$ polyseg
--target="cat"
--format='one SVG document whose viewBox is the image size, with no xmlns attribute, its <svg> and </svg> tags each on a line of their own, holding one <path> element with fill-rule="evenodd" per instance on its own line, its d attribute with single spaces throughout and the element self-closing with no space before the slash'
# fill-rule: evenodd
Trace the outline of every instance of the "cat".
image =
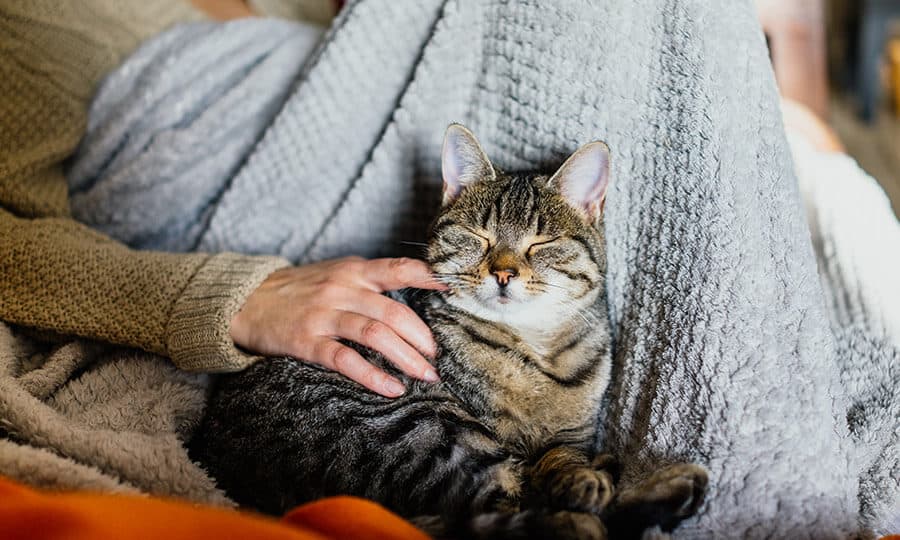
<svg viewBox="0 0 900 540">
<path fill-rule="evenodd" d="M 699 509 L 708 483 L 704 469 L 692 464 L 673 465 L 630 488 L 615 492 L 615 462 L 610 456 L 591 456 L 602 395 L 610 379 L 611 345 L 605 290 L 606 258 L 602 212 L 609 176 L 610 151 L 602 141 L 583 145 L 551 176 L 536 173 L 506 174 L 492 165 L 473 133 L 454 123 L 446 131 L 442 153 L 443 197 L 440 212 L 431 226 L 426 259 L 449 291 L 412 294 L 410 302 L 432 330 L 441 350 L 434 361 L 441 382 L 431 384 L 407 378 L 376 353 L 360 348 L 373 363 L 404 381 L 408 392 L 396 399 L 383 398 L 332 372 L 292 359 L 270 359 L 219 380 L 203 420 L 190 445 L 191 456 L 205 466 L 229 496 L 242 505 L 275 515 L 311 499 L 338 494 L 356 495 L 378 501 L 434 535 L 444 537 L 517 538 L 636 538 L 649 526 L 670 529 Z"/>
</svg>

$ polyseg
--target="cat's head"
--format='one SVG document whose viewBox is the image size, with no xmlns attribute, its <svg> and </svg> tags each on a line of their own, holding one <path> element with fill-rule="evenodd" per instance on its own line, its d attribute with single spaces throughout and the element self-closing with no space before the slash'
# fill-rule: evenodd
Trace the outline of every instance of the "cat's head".
<svg viewBox="0 0 900 540">
<path fill-rule="evenodd" d="M 431 229 L 427 258 L 437 276 L 449 286 L 448 302 L 479 317 L 517 327 L 535 327 L 564 318 L 569 321 L 594 302 L 603 289 L 606 265 L 602 223 L 602 212 L 609 176 L 609 149 L 603 142 L 592 142 L 580 148 L 551 176 L 537 173 L 505 174 L 492 165 L 474 135 L 462 125 L 452 124 L 446 131 L 442 154 L 442 171 L 444 186 L 442 208 Z"/>
</svg>

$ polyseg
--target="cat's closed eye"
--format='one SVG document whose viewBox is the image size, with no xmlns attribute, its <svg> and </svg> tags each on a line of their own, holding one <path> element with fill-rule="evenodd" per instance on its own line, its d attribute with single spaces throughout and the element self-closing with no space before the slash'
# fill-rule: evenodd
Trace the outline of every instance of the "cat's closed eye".
<svg viewBox="0 0 900 540">
<path fill-rule="evenodd" d="M 465 230 L 470 234 L 478 238 L 481 243 L 482 247 L 485 252 L 494 246 L 495 242 L 493 239 L 493 235 L 486 231 L 479 231 L 466 227 Z"/>
<path fill-rule="evenodd" d="M 527 254 L 528 260 L 538 269 L 549 269 L 558 271 L 562 268 L 573 264 L 577 265 L 580 258 L 588 256 L 580 244 L 576 241 L 568 237 L 561 236 L 555 238 L 551 241 L 544 242 L 531 247 Z"/>
<path fill-rule="evenodd" d="M 477 231 L 471 228 L 460 225 L 453 225 L 446 230 L 439 238 L 440 242 L 447 248 L 454 248 L 460 251 L 468 252 L 479 251 L 483 254 L 487 252 L 494 244 L 490 233 L 483 231 Z"/>
<path fill-rule="evenodd" d="M 539 250 L 552 246 L 562 238 L 558 236 L 550 237 L 539 236 L 528 239 L 525 255 L 530 258 Z"/>
</svg>

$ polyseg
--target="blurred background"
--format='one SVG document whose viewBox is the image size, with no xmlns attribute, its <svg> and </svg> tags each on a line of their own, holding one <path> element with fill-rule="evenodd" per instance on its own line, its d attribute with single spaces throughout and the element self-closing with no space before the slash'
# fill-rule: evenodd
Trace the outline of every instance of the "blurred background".
<svg viewBox="0 0 900 540">
<path fill-rule="evenodd" d="M 891 200 L 895 214 L 900 215 L 900 0 L 756 0 L 780 90 L 783 96 L 804 105 L 833 129 L 846 152 L 856 159 L 863 169 L 878 180 Z"/>
</svg>

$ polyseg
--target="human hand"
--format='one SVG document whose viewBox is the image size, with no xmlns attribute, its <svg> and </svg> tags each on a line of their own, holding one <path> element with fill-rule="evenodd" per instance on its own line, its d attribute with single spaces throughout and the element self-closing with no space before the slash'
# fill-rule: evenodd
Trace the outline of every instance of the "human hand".
<svg viewBox="0 0 900 540">
<path fill-rule="evenodd" d="M 410 308 L 381 294 L 385 291 L 409 287 L 440 290 L 447 288 L 434 279 L 426 262 L 404 258 L 367 260 L 359 257 L 350 257 L 279 270 L 270 275 L 249 297 L 231 322 L 230 333 L 234 342 L 244 348 L 264 355 L 288 355 L 332 369 L 384 396 L 397 397 L 406 390 L 401 382 L 370 363 L 355 351 L 336 340 L 343 338 L 378 351 L 403 372 L 413 377 L 432 382 L 438 381 L 437 373 L 423 355 L 433 357 L 437 348 L 429 328 Z"/>
</svg>

